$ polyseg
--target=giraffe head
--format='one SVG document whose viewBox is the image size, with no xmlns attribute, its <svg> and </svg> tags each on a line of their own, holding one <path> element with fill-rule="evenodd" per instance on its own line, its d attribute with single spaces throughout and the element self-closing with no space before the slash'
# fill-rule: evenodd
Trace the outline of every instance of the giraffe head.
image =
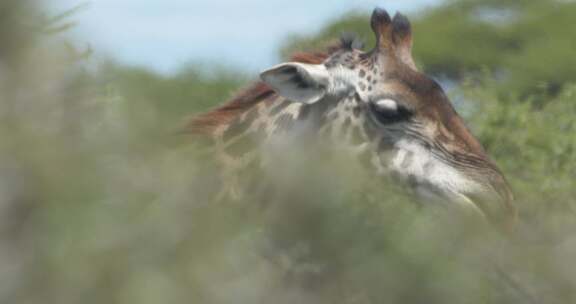
<svg viewBox="0 0 576 304">
<path fill-rule="evenodd" d="M 442 88 L 432 79 L 418 71 L 411 56 L 412 40 L 410 22 L 403 16 L 397 13 L 392 19 L 385 10 L 377 9 L 372 13 L 371 26 L 376 38 L 376 45 L 370 52 L 363 52 L 350 41 L 343 43 L 344 47 L 333 52 L 320 63 L 287 62 L 262 72 L 261 77 L 276 93 L 290 102 L 301 104 L 300 110 L 316 107 L 323 109 L 320 131 L 339 144 L 358 147 L 366 163 L 380 174 L 388 174 L 411 186 L 417 194 L 426 200 L 454 203 L 495 220 L 509 220 L 514 218 L 515 212 L 511 192 L 501 172 L 489 158 L 480 143 L 470 132 L 452 106 Z"/>
</svg>

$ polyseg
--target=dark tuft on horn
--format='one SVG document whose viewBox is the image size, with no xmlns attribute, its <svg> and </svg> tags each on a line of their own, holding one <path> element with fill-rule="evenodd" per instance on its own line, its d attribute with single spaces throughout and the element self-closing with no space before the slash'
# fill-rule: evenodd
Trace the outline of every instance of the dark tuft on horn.
<svg viewBox="0 0 576 304">
<path fill-rule="evenodd" d="M 353 50 L 354 49 L 358 49 L 360 50 L 364 48 L 364 42 L 360 39 L 356 33 L 350 32 L 343 32 L 341 35 L 340 39 L 341 47 L 345 49 Z"/>
<path fill-rule="evenodd" d="M 402 37 L 410 34 L 411 32 L 411 25 L 407 17 L 400 13 L 396 13 L 394 17 L 392 22 L 394 34 Z"/>
<path fill-rule="evenodd" d="M 374 33 L 377 41 L 375 50 L 376 49 L 381 51 L 388 50 L 393 47 L 392 28 L 392 21 L 387 11 L 379 8 L 376 8 L 373 12 L 371 19 L 371 26 Z"/>
<path fill-rule="evenodd" d="M 392 36 L 393 42 L 395 46 L 394 49 L 397 57 L 403 62 L 415 71 L 417 68 L 412 57 L 412 39 L 411 26 L 408 18 L 400 13 L 396 13 L 392 21 Z"/>
<path fill-rule="evenodd" d="M 382 27 L 388 24 L 390 24 L 391 20 L 390 16 L 386 10 L 379 8 L 374 9 L 374 10 L 372 14 L 371 21 L 371 26 L 373 30 L 376 34 L 380 32 Z"/>
</svg>

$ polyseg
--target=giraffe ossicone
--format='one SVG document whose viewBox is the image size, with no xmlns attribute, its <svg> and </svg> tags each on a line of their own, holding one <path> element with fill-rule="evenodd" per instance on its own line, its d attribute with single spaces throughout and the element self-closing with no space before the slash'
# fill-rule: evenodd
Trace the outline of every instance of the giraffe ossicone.
<svg viewBox="0 0 576 304">
<path fill-rule="evenodd" d="M 513 204 L 511 191 L 503 175 L 454 109 L 440 85 L 419 71 L 411 55 L 412 36 L 410 23 L 404 15 L 396 14 L 392 19 L 385 10 L 377 9 L 372 14 L 370 24 L 376 37 L 376 46 L 370 51 L 361 50 L 358 43 L 348 37 L 324 52 L 295 54 L 291 61 L 274 66 L 260 74 L 263 82 L 256 83 L 220 107 L 194 118 L 189 125 L 192 132 L 213 138 L 227 175 L 233 180 L 236 172 L 259 157 L 256 151 L 267 143 L 284 139 L 277 134 L 304 134 L 308 137 L 324 138 L 340 147 L 347 146 L 366 159 L 369 168 L 378 174 L 395 176 L 403 183 L 410 186 L 423 201 L 437 200 L 461 207 L 486 217 L 495 222 L 509 224 L 515 219 L 516 210 Z"/>
</svg>

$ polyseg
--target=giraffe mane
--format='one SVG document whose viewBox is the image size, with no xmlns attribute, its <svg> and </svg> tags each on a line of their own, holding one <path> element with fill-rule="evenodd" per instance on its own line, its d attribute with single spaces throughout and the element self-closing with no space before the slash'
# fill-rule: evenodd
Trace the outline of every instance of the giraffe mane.
<svg viewBox="0 0 576 304">
<path fill-rule="evenodd" d="M 237 93 L 230 99 L 221 105 L 207 112 L 194 116 L 191 120 L 187 122 L 184 128 L 184 133 L 188 133 L 200 135 L 209 135 L 213 133 L 215 129 L 222 125 L 228 124 L 236 118 L 255 106 L 263 102 L 273 102 L 278 95 L 273 89 L 262 81 L 258 81 Z M 296 62 L 310 64 L 320 64 L 337 51 L 355 48 L 358 44 L 355 40 L 348 35 L 342 37 L 338 43 L 329 44 L 325 51 L 297 52 L 290 57 L 291 61 Z"/>
</svg>

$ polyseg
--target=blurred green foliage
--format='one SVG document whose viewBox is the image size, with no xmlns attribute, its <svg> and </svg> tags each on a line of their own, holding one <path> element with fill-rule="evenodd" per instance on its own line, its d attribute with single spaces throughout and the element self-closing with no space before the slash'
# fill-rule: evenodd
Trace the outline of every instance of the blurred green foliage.
<svg viewBox="0 0 576 304">
<path fill-rule="evenodd" d="M 214 65 L 197 64 L 184 67 L 175 75 L 161 75 L 142 68 L 120 66 L 113 63 L 109 63 L 104 66 L 99 74 L 99 81 L 106 84 L 118 94 L 128 100 L 137 100 L 142 103 L 152 106 L 154 112 L 166 132 L 170 128 L 174 128 L 174 122 L 186 116 L 209 108 L 231 97 L 236 89 L 247 82 L 248 78 L 242 73 Z"/>
<path fill-rule="evenodd" d="M 173 134 L 188 115 L 216 106 L 249 80 L 243 72 L 199 64 L 185 67 L 176 75 L 164 76 L 138 67 L 127 67 L 111 62 L 87 65 L 91 52 L 75 48 L 58 34 L 73 25 L 74 15 L 46 16 L 34 1 L 14 0 L 0 3 L 0 193 L 0 303 L 472 303 L 573 303 L 576 298 L 576 269 L 572 264 L 576 251 L 576 191 L 573 184 L 576 179 L 576 84 L 571 48 L 575 42 L 570 19 L 576 15 L 573 1 L 450 1 L 413 17 L 416 59 L 424 71 L 453 80 L 457 84 L 450 94 L 455 104 L 512 183 L 522 218 L 516 235 L 503 237 L 476 225 L 468 219 L 415 205 L 401 188 L 366 175 L 336 154 L 331 160 L 323 152 L 304 167 L 283 163 L 283 172 L 292 176 L 284 197 L 265 207 L 250 197 L 241 202 L 213 201 L 220 184 L 214 164 L 189 138 Z M 359 32 L 370 41 L 366 13 L 355 13 L 331 24 L 314 36 L 292 38 L 281 52 L 318 46 L 342 30 Z"/>
</svg>

